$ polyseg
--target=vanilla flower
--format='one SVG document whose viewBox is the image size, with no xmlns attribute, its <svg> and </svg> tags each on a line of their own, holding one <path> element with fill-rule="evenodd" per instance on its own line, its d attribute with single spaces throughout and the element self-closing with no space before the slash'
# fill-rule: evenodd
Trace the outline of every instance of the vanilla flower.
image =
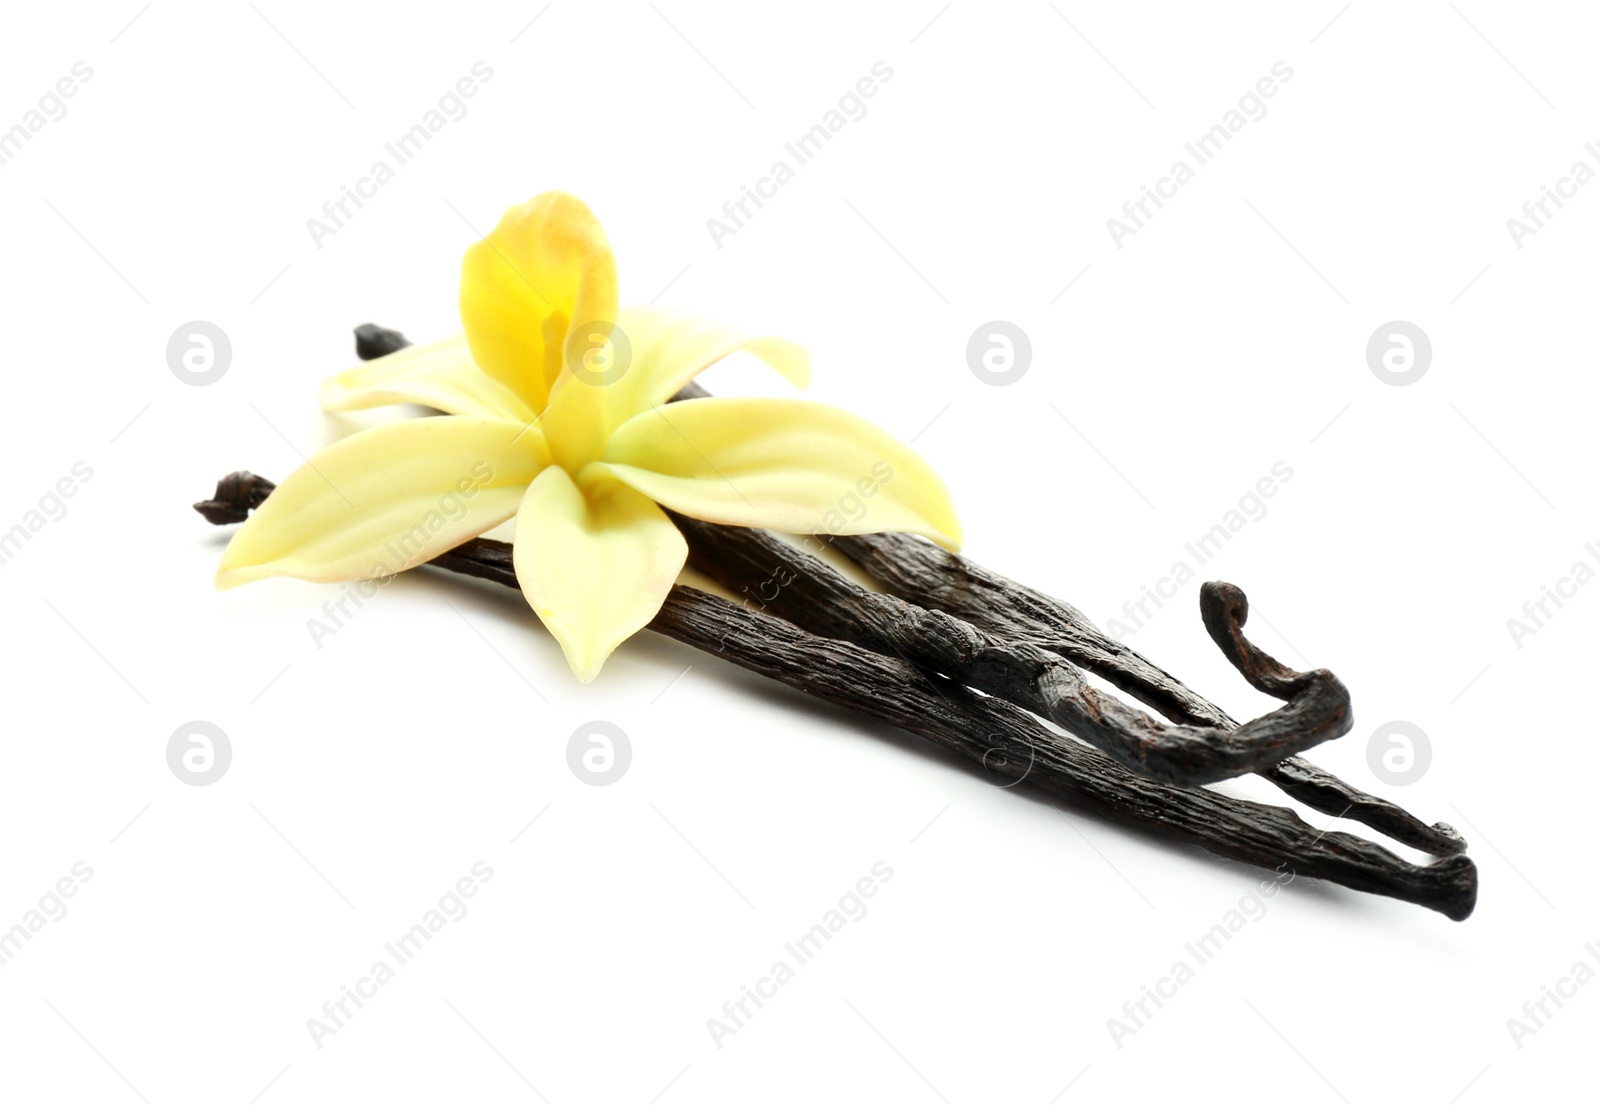
<svg viewBox="0 0 1600 1109">
<path fill-rule="evenodd" d="M 910 531 L 954 550 L 960 528 L 944 485 L 922 458 L 880 429 L 841 410 L 795 399 L 707 398 L 665 404 L 703 369 L 738 349 L 754 353 L 798 387 L 809 381 L 809 355 L 795 344 L 649 306 L 619 309 L 616 265 L 605 232 L 585 204 L 563 193 L 546 193 L 507 212 L 493 232 L 466 252 L 459 301 L 465 335 L 403 350 L 338 375 L 323 386 L 323 405 L 341 411 L 410 401 L 447 414 L 375 426 L 335 443 L 291 474 L 239 529 L 224 554 L 215 580 L 220 589 L 279 575 L 324 582 L 382 578 L 420 564 L 514 517 L 514 565 L 521 589 L 581 680 L 591 681 L 613 649 L 655 617 L 686 561 L 687 544 L 662 507 L 706 521 L 798 533 Z M 842 502 L 866 511 L 840 513 Z"/>
</svg>

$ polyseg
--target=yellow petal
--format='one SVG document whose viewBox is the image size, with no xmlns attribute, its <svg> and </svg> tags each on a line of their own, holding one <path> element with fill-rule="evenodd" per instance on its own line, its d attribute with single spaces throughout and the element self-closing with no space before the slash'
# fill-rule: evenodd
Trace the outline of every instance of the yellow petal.
<svg viewBox="0 0 1600 1109">
<path fill-rule="evenodd" d="M 798 387 L 804 388 L 810 380 L 810 355 L 804 347 L 776 336 L 746 332 L 676 310 L 645 305 L 622 308 L 606 357 L 615 360 L 608 372 L 566 375 L 554 391 L 544 426 L 554 457 L 574 474 L 598 458 L 611 431 L 632 417 L 670 399 L 704 369 L 740 349 L 758 356 Z"/>
<path fill-rule="evenodd" d="M 624 485 L 604 479 L 581 488 L 559 467 L 552 466 L 535 478 L 518 510 L 513 549 L 515 571 L 527 600 L 561 646 L 571 668 L 581 681 L 591 681 L 618 645 L 655 617 L 686 560 L 687 545 L 675 526 L 653 502 Z"/>
<path fill-rule="evenodd" d="M 563 365 L 569 330 L 593 325 L 614 326 L 618 313 L 618 288 L 615 261 L 603 228 L 586 205 L 565 193 L 548 192 L 507 211 L 492 233 L 468 249 L 463 261 L 460 298 L 462 320 L 473 357 L 484 371 L 514 392 L 535 412 L 542 411 Z"/>
<path fill-rule="evenodd" d="M 348 411 L 402 403 L 421 404 L 450 414 L 484 416 L 531 423 L 536 416 L 521 399 L 495 379 L 482 371 L 473 359 L 464 334 L 431 343 L 414 345 L 362 364 L 324 381 L 321 391 L 322 406 L 329 411 Z"/>
<path fill-rule="evenodd" d="M 775 336 L 747 332 L 676 310 L 646 305 L 625 307 L 619 314 L 619 325 L 632 347 L 631 364 L 617 383 L 617 410 L 624 420 L 672 397 L 704 369 L 741 349 L 758 356 L 799 388 L 806 388 L 810 379 L 810 356 L 805 347 Z"/>
<path fill-rule="evenodd" d="M 601 466 L 638 491 L 677 512 L 714 522 L 808 534 L 851 534 L 905 532 L 923 535 L 953 551 L 960 545 L 961 528 L 944 484 L 920 456 L 876 426 L 843 410 L 792 399 L 708 398 L 658 406 L 621 426 L 607 444 Z"/>
<path fill-rule="evenodd" d="M 364 430 L 331 446 L 294 471 L 241 526 L 225 551 L 215 581 L 223 589 L 273 576 L 289 576 L 314 581 L 344 581 L 387 576 L 419 564 L 511 518 L 525 490 L 549 459 L 539 431 L 514 422 L 465 416 L 442 416 L 401 421 Z"/>
</svg>

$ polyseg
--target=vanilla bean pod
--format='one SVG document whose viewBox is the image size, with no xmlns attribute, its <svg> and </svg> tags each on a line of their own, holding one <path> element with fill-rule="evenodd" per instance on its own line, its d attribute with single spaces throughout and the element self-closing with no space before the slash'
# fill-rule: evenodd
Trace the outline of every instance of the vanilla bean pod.
<svg viewBox="0 0 1600 1109">
<path fill-rule="evenodd" d="M 1219 856 L 1413 903 L 1462 921 L 1473 911 L 1478 878 L 1473 862 L 1459 855 L 1418 866 L 1356 836 L 1311 828 L 1290 809 L 1230 798 L 1212 791 L 1166 784 L 1129 771 L 1099 752 L 1077 743 L 1060 744 L 1039 719 L 999 698 L 980 696 L 959 683 L 848 642 L 812 634 L 786 621 L 685 586 L 675 586 L 649 628 L 803 692 L 913 733 L 992 772 L 1020 770 L 1021 787 L 1068 801 L 1081 810 L 1141 825 Z M 518 589 L 510 544 L 478 538 L 437 556 L 429 565 Z M 213 497 L 194 506 L 213 524 L 239 523 L 273 491 L 271 481 L 240 471 L 221 480 Z"/>
<path fill-rule="evenodd" d="M 1140 773 L 1180 784 L 1203 784 L 1266 768 L 1303 749 L 1346 733 L 1350 725 L 1349 693 L 1326 669 L 1299 674 L 1250 646 L 1232 617 L 1244 618 L 1243 595 L 1234 587 L 1212 582 L 1202 593 L 1202 605 L 1230 660 L 1256 685 L 1289 704 L 1243 726 L 1168 725 L 1094 689 L 1075 665 L 1043 647 L 994 635 L 946 613 L 924 609 L 890 594 L 864 589 L 821 560 L 762 530 L 729 527 L 671 514 L 690 546 L 690 565 L 752 604 L 816 634 L 847 640 L 943 675 L 1044 717 Z"/>
<path fill-rule="evenodd" d="M 1122 643 L 1104 634 L 1075 608 L 914 537 L 896 534 L 830 538 L 831 544 L 893 594 L 924 606 L 951 613 L 993 633 L 1031 641 L 1075 662 L 1176 721 L 1226 728 L 1237 727 L 1230 715 Z M 1290 797 L 1324 813 L 1355 820 L 1410 847 L 1437 855 L 1464 852 L 1467 842 L 1448 823 L 1429 825 L 1399 806 L 1356 788 L 1297 756 L 1257 772 Z"/>
<path fill-rule="evenodd" d="M 926 608 L 948 613 L 984 630 L 1043 647 L 1092 672 L 1176 722 L 1234 731 L 1239 727 L 1230 715 L 1128 647 L 1104 634 L 1075 608 L 914 537 L 897 534 L 831 538 L 837 549 L 873 576 L 890 593 Z M 1289 796 L 1325 814 L 1352 819 L 1413 848 L 1441 856 L 1465 851 L 1466 841 L 1448 824 L 1429 825 L 1396 804 L 1359 790 L 1303 758 L 1292 757 L 1257 772 Z M 376 358 L 410 345 L 400 332 L 368 323 L 355 330 L 358 357 Z M 690 383 L 675 400 L 710 395 L 696 383 Z"/>
<path fill-rule="evenodd" d="M 821 561 L 762 531 L 727 528 L 679 517 L 675 520 L 691 541 L 691 564 L 721 585 L 820 634 L 844 638 L 929 666 L 1048 718 L 1134 768 L 1179 783 L 1198 784 L 1253 770 L 1305 804 L 1331 815 L 1350 817 L 1419 850 L 1443 856 L 1465 851 L 1465 841 L 1447 824 L 1429 826 L 1398 806 L 1356 789 L 1300 758 L 1283 758 L 1291 744 L 1301 749 L 1348 731 L 1348 693 L 1326 670 L 1303 674 L 1283 666 L 1247 641 L 1241 631 L 1248 611 L 1243 592 L 1222 583 L 1209 583 L 1201 589 L 1202 618 L 1217 645 L 1255 688 L 1276 697 L 1307 696 L 1303 713 L 1282 709 L 1243 726 L 1124 645 L 1103 635 L 1073 608 L 991 574 L 965 559 L 910 536 L 822 537 L 883 583 L 891 595 L 929 608 L 894 609 L 881 594 L 862 589 Z M 1094 691 L 1079 677 L 1039 659 L 1050 653 L 1085 667 L 1196 732 L 1171 732 Z M 953 628 L 928 619 L 928 610 L 957 617 L 966 624 Z M 1279 727 L 1290 733 L 1274 759 L 1271 736 Z M 1325 675 L 1326 687 L 1306 688 L 1318 675 Z"/>
<path fill-rule="evenodd" d="M 1230 798 L 1209 790 L 1166 784 L 1125 769 L 1100 752 L 1080 744 L 1059 745 L 1038 719 L 1000 698 L 980 696 L 959 683 L 844 641 L 813 635 L 777 618 L 680 585 L 673 590 L 651 628 L 802 691 L 897 726 L 967 758 L 987 770 L 1022 767 L 1022 785 L 1106 817 L 1138 823 L 1221 856 L 1418 904 L 1460 921 L 1471 915 L 1477 897 L 1477 871 L 1470 858 L 1457 854 L 1418 867 L 1371 842 L 1342 832 L 1318 832 L 1290 809 Z"/>
</svg>

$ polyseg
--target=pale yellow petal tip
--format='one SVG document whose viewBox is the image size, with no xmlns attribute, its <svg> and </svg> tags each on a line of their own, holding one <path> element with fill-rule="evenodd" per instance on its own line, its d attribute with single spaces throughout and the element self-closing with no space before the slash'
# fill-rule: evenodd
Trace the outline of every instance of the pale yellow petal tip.
<svg viewBox="0 0 1600 1109">
<path fill-rule="evenodd" d="M 544 619 L 555 637 L 571 670 L 580 683 L 588 684 L 594 681 L 618 644 L 604 646 L 567 633 L 551 619 Z"/>
<path fill-rule="evenodd" d="M 964 541 L 962 531 L 959 525 L 952 522 L 952 528 L 950 533 L 944 533 L 929 535 L 930 539 L 942 548 L 951 553 L 959 553 Z"/>
<path fill-rule="evenodd" d="M 923 537 L 943 549 L 954 554 L 959 552 L 963 544 L 963 533 L 959 522 L 952 516 L 942 521 L 936 522 L 925 518 L 919 525 L 915 524 L 894 529 Z"/>
<path fill-rule="evenodd" d="M 213 579 L 214 587 L 219 591 L 229 591 L 238 587 L 281 574 L 273 560 L 259 561 L 260 550 L 253 557 L 250 549 L 260 532 L 259 517 L 253 513 L 236 531 L 222 553 Z"/>
<path fill-rule="evenodd" d="M 811 353 L 807 347 L 778 336 L 768 334 L 746 339 L 743 344 L 744 349 L 758 357 L 798 389 L 807 389 L 811 382 Z"/>
<path fill-rule="evenodd" d="M 799 389 L 808 389 L 812 379 L 811 369 L 812 365 L 811 352 L 804 346 L 785 340 L 780 340 L 783 348 L 783 355 L 781 359 L 775 359 L 772 364 L 783 376 Z"/>
<path fill-rule="evenodd" d="M 300 580 L 325 584 L 343 579 L 310 572 L 305 566 L 278 560 L 262 563 L 246 564 L 229 562 L 229 554 L 226 550 L 214 577 L 214 586 L 219 591 L 230 591 L 242 586 L 275 578 L 296 578 Z"/>
<path fill-rule="evenodd" d="M 537 617 L 558 644 L 571 671 L 581 683 L 587 684 L 593 681 L 616 646 L 601 651 L 597 643 L 562 620 L 553 610 L 529 596 L 525 579 L 520 579 L 524 587 L 524 595 Z"/>
<path fill-rule="evenodd" d="M 219 591 L 227 591 L 276 575 L 270 570 L 257 566 L 230 566 L 225 563 L 218 568 L 214 578 L 214 587 Z"/>
<path fill-rule="evenodd" d="M 947 487 L 937 474 L 930 472 L 924 488 L 929 496 L 923 515 L 928 528 L 922 533 L 937 545 L 951 553 L 958 553 L 964 543 L 964 530 Z"/>
<path fill-rule="evenodd" d="M 958 553 L 964 543 L 964 530 L 948 493 L 936 476 L 930 474 L 929 483 L 920 487 L 930 503 L 925 501 L 916 513 L 915 525 L 898 529 L 920 535 L 950 553 Z"/>
<path fill-rule="evenodd" d="M 352 402 L 358 398 L 359 394 L 348 386 L 345 381 L 348 372 L 325 378 L 319 389 L 319 403 L 323 410 L 329 412 L 347 411 L 356 406 Z"/>
<path fill-rule="evenodd" d="M 948 509 L 944 529 L 948 543 L 947 549 L 957 553 L 964 544 L 964 529 L 952 505 Z"/>
</svg>

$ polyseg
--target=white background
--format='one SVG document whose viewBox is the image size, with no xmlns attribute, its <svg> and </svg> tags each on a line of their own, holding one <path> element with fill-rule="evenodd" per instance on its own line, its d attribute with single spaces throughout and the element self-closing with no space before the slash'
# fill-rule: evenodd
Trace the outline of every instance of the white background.
<svg viewBox="0 0 1600 1109">
<path fill-rule="evenodd" d="M 0 126 L 15 124 L 79 60 L 94 76 L 0 171 L 7 419 L 0 530 L 11 527 L 80 460 L 93 476 L 0 572 L 7 661 L 0 929 L 18 922 L 80 860 L 94 875 L 0 972 L 4 1101 L 13 1105 L 680 1104 L 1072 1105 L 1282 1097 L 1304 1104 L 1486 1105 L 1586 1091 L 1600 986 L 1587 985 L 1519 1048 L 1506 1024 L 1600 940 L 1590 844 L 1596 748 L 1590 717 L 1600 586 L 1587 586 L 1520 644 L 1506 624 L 1600 540 L 1592 499 L 1594 254 L 1600 184 L 1587 185 L 1519 249 L 1505 223 L 1600 140 L 1595 15 L 1575 5 L 1102 5 L 1072 3 L 451 5 L 416 15 L 394 5 L 132 3 L 8 8 Z M 187 507 L 235 467 L 281 478 L 316 448 L 393 412 L 327 418 L 315 404 L 318 381 L 354 362 L 349 328 L 372 319 L 425 339 L 453 332 L 459 255 L 507 207 L 551 187 L 580 194 L 607 224 L 630 302 L 654 299 L 796 338 L 815 352 L 814 398 L 849 407 L 918 445 L 951 485 L 975 559 L 1073 602 L 1106 625 L 1281 460 L 1294 476 L 1202 573 L 1248 591 L 1255 640 L 1294 666 L 1330 666 L 1354 691 L 1356 727 L 1313 760 L 1466 835 L 1483 876 L 1480 908 L 1468 922 L 1306 880 L 1289 886 L 1137 1034 L 1116 1044 L 1106 1026 L 1264 875 L 1000 788 L 902 734 L 869 725 L 647 633 L 583 687 L 516 595 L 423 572 L 397 581 L 319 648 L 306 627 L 338 589 L 283 581 L 218 595 L 210 581 L 224 539 Z M 479 60 L 494 70 L 468 108 L 320 249 L 305 226 Z M 739 234 L 715 246 L 705 224 L 881 60 L 894 78 Z M 894 878 L 742 1031 L 716 1045 L 706 1025 L 880 859 Z M 480 859 L 494 870 L 468 908 L 320 1047 L 306 1025 Z M 1193 581 L 1131 641 L 1241 717 L 1270 707 L 1227 667 L 1199 626 Z M 1294 76 L 1145 228 L 1116 246 L 1105 225 L 1281 60 Z M 567 737 L 595 718 L 626 730 L 634 762 L 617 784 L 593 788 L 567 769 Z M 967 368 L 968 336 L 996 318 L 1026 329 L 1034 358 L 1022 381 L 996 389 Z M 187 320 L 216 322 L 235 352 L 221 381 L 196 389 L 168 371 L 167 338 Z M 1368 765 L 1368 737 L 1391 720 L 1414 722 L 1431 739 L 1432 763 L 1416 785 L 1385 786 Z M 1416 385 L 1380 383 L 1365 361 L 1369 335 L 1392 319 L 1425 329 L 1434 361 Z M 231 769 L 201 789 L 168 771 L 167 737 L 198 718 L 231 737 Z M 777 378 L 725 366 L 707 379 L 719 391 L 785 391 Z"/>
</svg>

